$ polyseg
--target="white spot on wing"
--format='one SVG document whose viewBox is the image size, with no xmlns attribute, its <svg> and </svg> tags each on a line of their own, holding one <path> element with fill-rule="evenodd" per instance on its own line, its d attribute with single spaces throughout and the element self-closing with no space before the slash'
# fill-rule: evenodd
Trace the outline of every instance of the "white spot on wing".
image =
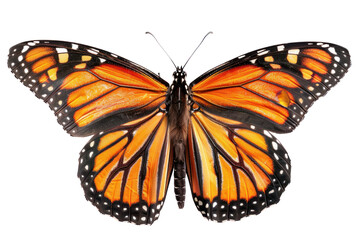
<svg viewBox="0 0 360 240">
<path fill-rule="evenodd" d="M 25 45 L 22 50 L 22 53 L 26 52 L 29 48 L 29 46 Z"/>
<path fill-rule="evenodd" d="M 274 149 L 274 150 L 278 150 L 278 144 L 276 142 L 272 141 L 272 145 Z"/>
<path fill-rule="evenodd" d="M 295 54 L 295 55 L 299 54 L 300 50 L 298 49 L 291 49 L 287 52 L 290 54 Z"/>
<path fill-rule="evenodd" d="M 337 53 L 334 47 L 329 47 L 328 49 L 330 53 L 337 55 Z"/>
<path fill-rule="evenodd" d="M 272 138 L 271 134 L 266 130 L 264 130 L 264 133 L 267 137 Z"/>
<path fill-rule="evenodd" d="M 258 51 L 258 54 L 257 55 L 259 56 L 267 54 L 269 51 L 270 50 L 262 50 Z"/>
<path fill-rule="evenodd" d="M 92 48 L 91 49 L 87 49 L 88 52 L 96 55 L 99 53 L 99 50 Z"/>
<path fill-rule="evenodd" d="M 284 45 L 280 45 L 278 46 L 277 47 L 278 52 L 279 51 L 283 51 L 285 49 Z"/>
<path fill-rule="evenodd" d="M 79 46 L 77 44 L 73 43 L 72 44 L 72 49 L 77 50 Z"/>
<path fill-rule="evenodd" d="M 66 48 L 56 48 L 56 50 L 58 54 L 61 53 L 67 53 L 68 52 Z"/>
</svg>

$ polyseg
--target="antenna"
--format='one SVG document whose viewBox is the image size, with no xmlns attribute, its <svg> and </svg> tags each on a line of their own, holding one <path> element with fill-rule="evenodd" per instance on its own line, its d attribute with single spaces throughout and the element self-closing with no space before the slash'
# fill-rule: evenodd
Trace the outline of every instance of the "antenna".
<svg viewBox="0 0 360 240">
<path fill-rule="evenodd" d="M 161 45 L 153 34 L 149 32 L 146 32 L 146 34 L 150 34 L 156 41 L 158 44 L 166 54 L 171 61 L 175 67 L 176 70 L 177 66 L 176 65 L 169 55 Z"/>
<path fill-rule="evenodd" d="M 184 65 L 183 68 L 184 69 L 186 65 L 193 55 L 203 42 L 208 35 L 214 33 L 210 31 L 210 32 L 207 33 L 202 40 L 195 50 L 193 52 Z"/>
</svg>

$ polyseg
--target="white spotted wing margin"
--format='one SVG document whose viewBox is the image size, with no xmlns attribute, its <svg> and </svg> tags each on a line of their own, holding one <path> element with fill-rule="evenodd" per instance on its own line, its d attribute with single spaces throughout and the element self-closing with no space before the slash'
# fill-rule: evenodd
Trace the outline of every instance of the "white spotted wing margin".
<svg viewBox="0 0 360 240">
<path fill-rule="evenodd" d="M 286 187 L 290 182 L 290 160 L 286 151 L 277 139 L 267 131 L 254 126 L 212 115 L 201 110 L 192 112 L 188 141 L 187 164 L 187 171 L 195 204 L 203 216 L 210 220 L 221 222 L 227 220 L 239 220 L 243 217 L 259 213 L 265 208 L 278 202 Z"/>
<path fill-rule="evenodd" d="M 170 159 L 170 151 L 168 122 L 167 113 L 158 111 L 144 118 L 120 126 L 113 130 L 95 135 L 86 145 L 80 154 L 78 175 L 85 193 L 86 199 L 96 206 L 101 213 L 110 215 L 121 221 L 126 221 L 138 224 L 151 224 L 158 219 L 160 211 L 164 202 L 172 169 L 172 159 Z"/>
</svg>

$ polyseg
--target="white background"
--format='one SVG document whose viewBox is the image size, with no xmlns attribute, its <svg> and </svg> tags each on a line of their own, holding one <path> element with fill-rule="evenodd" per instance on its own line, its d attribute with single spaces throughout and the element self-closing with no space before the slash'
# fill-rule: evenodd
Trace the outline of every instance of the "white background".
<svg viewBox="0 0 360 240">
<path fill-rule="evenodd" d="M 360 212 L 359 175 L 360 171 L 359 140 L 360 49 L 359 26 L 360 18 L 356 1 L 209 1 L 38 1 L 2 1 L 0 9 L 1 38 L 0 51 L 0 127 L 1 154 L 0 160 L 0 239 L 127 239 L 273 239 L 359 239 L 358 229 Z M 348 48 L 352 56 L 352 66 L 349 72 L 338 85 L 312 107 L 302 123 L 293 133 L 277 136 L 286 148 L 292 160 L 292 182 L 283 195 L 280 203 L 265 210 L 260 215 L 248 217 L 238 222 L 215 223 L 205 220 L 195 207 L 188 193 L 184 210 L 178 210 L 173 193 L 173 182 L 169 187 L 167 199 L 159 219 L 151 227 L 119 222 L 115 219 L 101 214 L 85 199 L 77 175 L 77 155 L 88 139 L 70 137 L 64 132 L 50 109 L 13 77 L 6 65 L 8 49 L 13 45 L 26 40 L 45 39 L 74 41 L 111 51 L 148 68 L 170 81 L 174 68 L 157 44 L 145 31 L 153 32 L 178 65 L 182 65 L 206 33 L 210 30 L 214 32 L 203 44 L 186 68 L 189 82 L 210 68 L 249 51 L 276 44 L 297 41 L 323 41 L 332 42 Z"/>
</svg>

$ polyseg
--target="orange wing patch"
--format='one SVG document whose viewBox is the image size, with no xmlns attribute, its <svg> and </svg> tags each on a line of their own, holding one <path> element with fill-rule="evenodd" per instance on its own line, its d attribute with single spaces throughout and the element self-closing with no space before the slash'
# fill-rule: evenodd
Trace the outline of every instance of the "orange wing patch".
<svg viewBox="0 0 360 240">
<path fill-rule="evenodd" d="M 89 102 L 100 97 L 101 96 L 105 94 L 107 94 L 112 90 L 116 88 L 116 86 L 112 84 L 104 82 L 94 82 L 96 83 L 89 84 L 85 86 L 70 93 L 68 99 L 68 106 L 75 108 L 84 105 Z"/>
<path fill-rule="evenodd" d="M 167 176 L 168 172 L 169 162 L 169 157 L 168 157 L 170 153 L 169 144 L 166 144 L 163 149 L 159 147 L 159 145 L 152 144 L 149 150 L 149 154 L 147 163 L 146 167 L 148 170 L 145 176 L 142 192 L 142 197 L 149 205 L 157 202 L 158 198 L 163 199 L 165 198 L 166 189 L 167 187 L 167 177 L 159 178 L 158 171 L 162 171 L 160 176 Z M 169 139 L 166 139 L 167 135 L 167 121 L 162 121 L 158 131 L 154 137 L 154 143 L 158 144 L 163 143 Z M 161 155 L 163 152 L 166 157 L 166 161 L 163 166 L 162 170 L 158 168 L 162 159 Z M 155 189 L 155 187 L 159 181 L 160 187 Z M 145 126 L 149 128 L 151 126 L 147 125 Z"/>
<path fill-rule="evenodd" d="M 221 72 L 209 77 L 197 84 L 192 88 L 192 91 L 203 91 L 225 87 L 238 86 L 246 82 L 256 79 L 260 77 L 266 72 L 263 68 L 250 65 L 245 65 Z"/>
<path fill-rule="evenodd" d="M 292 88 L 297 88 L 301 85 L 300 84 L 296 79 L 296 78 L 291 75 L 287 73 L 277 71 L 273 71 L 268 73 L 262 77 L 261 78 L 261 79 L 266 81 L 272 83 L 283 86 L 283 87 Z"/>
<path fill-rule="evenodd" d="M 240 199 L 242 199 L 246 201 L 248 201 L 253 198 L 257 196 L 257 192 L 253 182 L 251 180 L 248 175 L 247 175 L 241 170 L 237 170 L 238 176 L 241 183 L 240 188 Z"/>
<path fill-rule="evenodd" d="M 226 199 L 228 203 L 232 201 L 236 201 L 237 200 L 239 196 L 238 194 L 236 181 L 234 175 L 234 170 L 229 162 L 228 162 L 220 155 L 218 155 L 220 170 L 221 168 L 224 177 L 222 178 L 221 187 L 221 193 L 220 198 L 222 199 Z"/>
<path fill-rule="evenodd" d="M 302 64 L 308 68 L 312 70 L 321 74 L 325 74 L 329 71 L 328 70 L 325 65 L 315 60 L 308 58 L 303 58 L 302 60 Z"/>
<path fill-rule="evenodd" d="M 45 56 L 50 55 L 54 53 L 56 53 L 55 52 L 54 48 L 48 47 L 37 47 L 32 49 L 26 53 L 25 60 L 28 62 L 32 62 Z"/>
<path fill-rule="evenodd" d="M 62 84 L 61 88 L 66 89 L 74 89 L 82 86 L 88 84 L 92 83 L 95 81 L 99 80 L 97 77 L 90 73 L 85 71 L 78 71 L 70 74 L 65 78 Z"/>
<path fill-rule="evenodd" d="M 294 101 L 294 98 L 291 93 L 284 89 L 273 84 L 270 84 L 266 82 L 260 81 L 255 81 L 244 85 L 244 88 L 248 89 L 271 100 L 280 104 L 285 107 L 289 107 L 290 101 Z"/>
<path fill-rule="evenodd" d="M 102 137 L 99 142 L 98 146 L 98 150 L 100 151 L 114 142 L 118 139 L 122 137 L 123 135 L 127 133 L 127 131 L 125 130 L 121 130 L 113 132 L 112 132 Z"/>
<path fill-rule="evenodd" d="M 192 130 L 194 138 L 193 137 L 194 144 L 197 148 L 201 157 L 201 161 L 202 171 L 201 176 L 203 185 L 202 186 L 202 193 L 204 197 L 212 201 L 214 197 L 218 195 L 218 187 L 216 175 L 215 170 L 214 159 L 213 157 L 210 143 L 201 127 L 198 122 L 194 120 L 194 117 L 192 117 Z"/>
<path fill-rule="evenodd" d="M 54 57 L 50 56 L 42 59 L 41 59 L 33 64 L 32 67 L 32 71 L 35 73 L 39 73 L 44 71 L 48 69 L 56 64 Z"/>
<path fill-rule="evenodd" d="M 100 151 L 100 154 L 97 155 L 94 160 L 94 165 L 93 170 L 96 171 L 100 170 L 102 167 L 112 159 L 114 158 L 118 160 L 122 157 L 124 153 L 122 149 L 123 149 L 128 142 L 128 140 L 129 139 L 125 138 L 119 141 L 115 144 L 103 151 Z"/>
<path fill-rule="evenodd" d="M 148 106 L 152 107 L 161 105 L 165 100 L 165 94 L 161 95 L 154 93 L 150 95 L 147 91 L 141 90 L 134 90 L 133 92 L 129 92 L 127 89 L 119 88 L 110 93 L 97 99 L 97 100 L 90 103 L 75 112 L 74 117 L 75 122 L 79 127 L 83 127 L 88 125 L 96 120 L 116 111 L 121 110 L 126 111 L 130 110 L 139 109 L 143 107 Z"/>
<path fill-rule="evenodd" d="M 121 186 L 121 184 L 124 172 L 122 171 L 118 173 L 117 174 L 113 179 L 113 180 L 107 187 L 105 193 L 104 191 L 104 196 L 106 197 L 112 202 L 120 200 Z"/>
<path fill-rule="evenodd" d="M 229 132 L 226 128 L 221 126 L 221 125 L 215 123 L 208 118 L 201 114 L 196 114 L 197 119 L 201 122 L 201 125 L 206 126 L 206 127 L 210 133 L 211 132 L 214 137 L 213 139 L 220 148 L 225 151 L 225 152 L 229 157 L 229 158 L 235 162 L 239 163 L 238 153 L 236 148 L 235 146 L 228 137 Z"/>
<path fill-rule="evenodd" d="M 143 88 L 154 91 L 167 91 L 167 87 L 155 81 L 151 78 L 145 75 L 138 73 L 126 68 L 109 64 L 103 64 L 93 68 L 91 71 L 101 78 L 105 80 L 113 82 L 121 86 L 129 86 Z"/>
<path fill-rule="evenodd" d="M 241 108 L 249 110 L 268 118 L 274 122 L 281 124 L 285 123 L 289 115 L 288 111 L 284 107 L 273 102 L 269 101 L 258 95 L 241 87 L 235 88 L 227 88 L 214 90 L 206 92 L 194 92 L 193 97 L 196 102 L 201 103 L 201 105 L 210 107 L 213 106 L 224 108 Z"/>
<path fill-rule="evenodd" d="M 131 167 L 127 177 L 125 186 L 123 192 L 122 201 L 130 206 L 134 204 L 139 202 L 140 198 L 140 180 L 139 182 L 140 174 L 140 169 L 142 160 L 142 156 L 136 160 L 135 164 Z M 121 195 L 120 194 L 119 199 L 121 199 Z M 120 182 L 118 184 L 120 187 Z"/>
<path fill-rule="evenodd" d="M 255 132 L 251 130 L 242 128 L 243 129 L 236 129 L 235 132 L 244 138 L 245 141 L 251 142 L 265 151 L 268 151 L 268 147 L 266 143 L 265 138 L 262 134 Z"/>
<path fill-rule="evenodd" d="M 330 64 L 332 61 L 332 56 L 327 52 L 325 50 L 319 49 L 309 48 L 311 49 L 306 49 L 302 50 L 302 53 L 309 56 L 326 63 Z"/>
</svg>

